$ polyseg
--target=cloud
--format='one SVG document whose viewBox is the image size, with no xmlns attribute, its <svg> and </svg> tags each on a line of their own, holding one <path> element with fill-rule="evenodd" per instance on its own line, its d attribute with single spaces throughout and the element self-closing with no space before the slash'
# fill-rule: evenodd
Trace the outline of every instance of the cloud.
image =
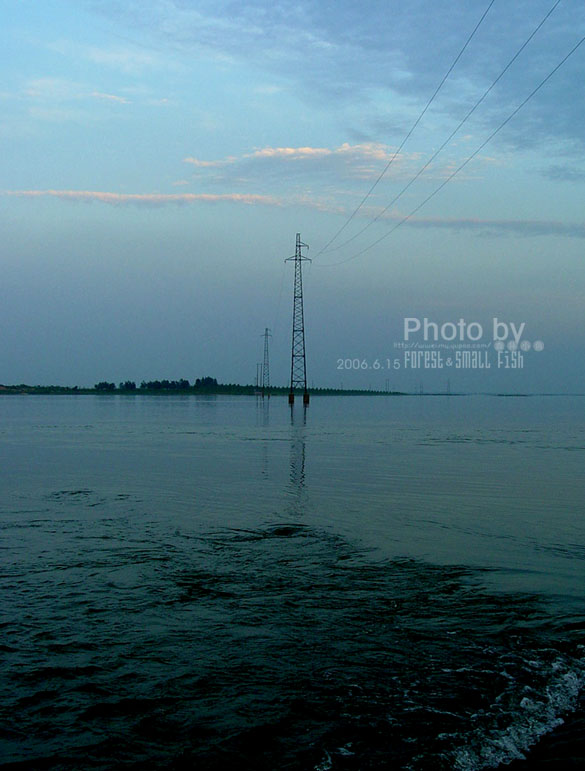
<svg viewBox="0 0 585 771">
<path fill-rule="evenodd" d="M 292 160 L 321 158 L 327 156 L 339 155 L 358 158 L 373 158 L 377 160 L 386 161 L 393 155 L 393 148 L 381 143 L 368 142 L 360 144 L 352 145 L 345 143 L 336 148 L 303 146 L 299 147 L 269 147 L 259 148 L 249 153 L 243 154 L 240 158 L 232 156 L 220 161 L 203 161 L 190 157 L 183 160 L 199 166 L 226 165 L 244 159 L 277 159 Z"/>
<path fill-rule="evenodd" d="M 132 100 L 127 97 L 93 88 L 87 84 L 61 78 L 44 77 L 27 81 L 23 86 L 20 96 L 28 105 L 28 113 L 30 117 L 39 120 L 57 122 L 73 121 L 90 122 L 97 120 L 105 116 L 110 117 L 112 112 L 107 113 L 101 112 L 90 106 L 90 101 L 97 100 L 103 103 L 126 105 L 132 104 Z"/>
<path fill-rule="evenodd" d="M 194 157 L 185 157 L 182 162 L 190 164 L 198 168 L 217 168 L 226 166 L 232 163 L 236 160 L 235 157 L 229 157 L 223 160 L 215 160 L 207 161 L 198 159 Z"/>
<path fill-rule="evenodd" d="M 87 90 L 84 85 L 77 82 L 59 78 L 47 77 L 27 81 L 24 88 L 24 95 L 32 99 L 53 102 L 62 102 L 75 100 L 87 95 Z"/>
<path fill-rule="evenodd" d="M 1 195 L 20 198 L 57 198 L 62 200 L 88 203 L 95 202 L 105 203 L 111 205 L 125 205 L 129 204 L 153 206 L 161 206 L 169 204 L 191 204 L 201 202 L 211 203 L 222 202 L 231 202 L 249 205 L 258 204 L 273 206 L 283 206 L 283 201 L 275 197 L 257 194 L 243 193 L 209 194 L 204 193 L 162 194 L 125 194 L 101 191 L 55 190 L 49 189 L 47 190 L 23 190 L 3 191 Z"/>
<path fill-rule="evenodd" d="M 585 170 L 566 165 L 551 165 L 543 171 L 543 175 L 548 178 L 557 181 L 562 181 L 575 182 L 577 183 L 585 181 Z"/>
<path fill-rule="evenodd" d="M 233 203 L 247 205 L 259 205 L 275 207 L 302 206 L 319 211 L 347 215 L 347 211 L 335 203 L 326 199 L 306 195 L 279 197 L 250 193 L 235 193 L 213 194 L 202 193 L 150 194 L 126 194 L 102 191 L 60 190 L 6 190 L 0 192 L 4 196 L 27 199 L 54 198 L 71 202 L 102 203 L 114 206 L 136 205 L 149 207 L 206 203 Z M 496 236 L 507 235 L 532 236 L 560 236 L 574 238 L 585 238 L 585 224 L 555 221 L 489 219 L 467 218 L 413 217 L 406 221 L 403 225 L 418 228 L 433 228 L 474 231 L 482 235 Z M 394 223 L 404 218 L 399 213 L 383 216 L 381 222 Z M 362 212 L 359 216 L 368 217 L 372 215 L 372 210 Z"/>
<path fill-rule="evenodd" d="M 388 174 L 388 178 L 397 177 L 404 173 L 406 164 L 419 158 L 418 153 L 399 153 L 394 158 L 395 148 L 382 143 L 364 142 L 357 144 L 344 143 L 336 148 L 316 147 L 270 147 L 259 149 L 243 157 L 249 170 L 253 161 L 280 161 L 286 163 L 302 164 L 341 179 L 356 178 L 362 180 L 376 178 L 389 161 L 393 159 L 392 167 Z"/>
<path fill-rule="evenodd" d="M 157 68 L 163 66 L 168 66 L 168 62 L 155 52 L 131 46 L 120 46 L 113 48 L 107 48 L 87 45 L 70 40 L 61 39 L 48 44 L 49 49 L 72 59 L 84 59 L 97 65 L 120 71 L 126 74 L 134 75 L 142 72 L 146 69 Z"/>
<path fill-rule="evenodd" d="M 263 147 L 238 156 L 229 156 L 223 159 L 205 160 L 190 156 L 182 160 L 200 170 L 223 170 L 215 176 L 215 180 L 225 182 L 242 177 L 249 179 L 255 176 L 265 181 L 270 174 L 282 176 L 285 165 L 287 179 L 292 180 L 294 171 L 298 176 L 304 174 L 311 175 L 317 172 L 329 176 L 330 180 L 365 179 L 375 178 L 392 158 L 394 159 L 388 178 L 402 176 L 413 162 L 419 159 L 419 153 L 400 153 L 394 158 L 395 148 L 382 143 L 366 142 L 352 145 L 346 142 L 335 148 L 306 146 L 294 147 Z"/>
<path fill-rule="evenodd" d="M 147 52 L 129 48 L 107 49 L 103 49 L 95 47 L 90 47 L 86 49 L 86 55 L 89 60 L 97 64 L 106 66 L 117 69 L 129 74 L 133 74 L 141 72 L 146 68 L 151 68 L 159 65 L 159 57 Z"/>
<path fill-rule="evenodd" d="M 535 236 L 558 236 L 581 239 L 585 237 L 585 224 L 555 221 L 486 219 L 468 218 L 413 218 L 404 223 L 419 228 L 438 228 L 462 231 L 475 231 L 482 235 L 490 236 L 515 235 L 528 237 Z M 394 216 L 389 219 L 401 220 L 400 216 Z"/>
<path fill-rule="evenodd" d="M 297 147 L 299 148 L 285 147 L 277 147 L 279 148 L 266 147 L 255 151 L 245 156 L 247 158 L 282 158 L 292 160 L 320 157 L 331 155 L 334 151 L 327 148 Z"/>
<path fill-rule="evenodd" d="M 123 104 L 130 104 L 131 102 L 126 98 L 115 95 L 100 92 L 96 91 L 91 92 L 91 96 L 98 99 L 107 100 Z"/>
<path fill-rule="evenodd" d="M 264 96 L 269 96 L 280 93 L 284 90 L 281 86 L 273 85 L 261 85 L 257 86 L 253 89 L 256 94 Z"/>
<path fill-rule="evenodd" d="M 333 14 L 330 4 L 308 0 L 248 0 L 243 4 L 225 0 L 166 0 L 148 5 L 138 0 L 112 0 L 94 9 L 143 34 L 153 48 L 163 45 L 178 55 L 206 57 L 212 60 L 252 66 L 277 87 L 286 82 L 287 89 L 319 109 L 328 106 L 350 108 L 344 117 L 351 129 L 369 138 L 401 140 L 394 134 L 379 134 L 379 119 L 391 115 L 392 124 L 409 127 L 439 83 L 487 7 L 485 0 L 420 0 L 398 4 L 389 11 L 387 0 L 338 0 Z M 550 0 L 519 0 L 504 5 L 494 4 L 442 89 L 424 121 L 458 120 L 497 76 L 551 8 Z M 580 36 L 585 25 L 585 9 L 582 3 L 560 3 L 472 119 L 484 131 L 500 122 L 564 56 Z M 514 120 L 507 131 L 498 136 L 496 142 L 522 148 L 550 141 L 551 137 L 573 140 L 582 150 L 585 140 L 581 127 L 585 119 L 585 101 L 574 98 L 575 83 L 581 82 L 582 59 L 576 55 L 556 73 L 552 81 Z"/>
</svg>

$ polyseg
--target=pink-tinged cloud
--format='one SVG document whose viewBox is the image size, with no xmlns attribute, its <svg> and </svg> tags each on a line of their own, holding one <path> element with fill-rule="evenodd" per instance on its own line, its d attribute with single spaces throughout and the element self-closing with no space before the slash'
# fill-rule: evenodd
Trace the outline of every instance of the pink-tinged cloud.
<svg viewBox="0 0 585 771">
<path fill-rule="evenodd" d="M 350 156 L 357 159 L 373 159 L 383 161 L 388 160 L 393 154 L 392 149 L 384 144 L 371 142 L 352 145 L 345 143 L 335 148 L 301 146 L 303 147 L 268 147 L 259 149 L 242 157 L 249 158 L 280 158 L 288 160 L 321 158 L 331 156 Z"/>
<path fill-rule="evenodd" d="M 307 194 L 283 197 L 246 193 L 207 194 L 202 193 L 152 194 L 126 194 L 98 191 L 50 190 L 24 190 L 0 191 L 0 195 L 22 198 L 56 198 L 67 201 L 92 203 L 97 202 L 117 206 L 129 205 L 147 206 L 184 205 L 200 203 L 215 203 L 228 202 L 249 205 L 259 205 L 275 207 L 294 206 L 306 207 L 325 213 L 348 215 L 347 209 L 330 199 L 313 197 Z M 555 221 L 483 219 L 462 218 L 413 217 L 404 222 L 406 226 L 418 228 L 437 228 L 473 231 L 485 236 L 502 236 L 510 234 L 526 236 L 556 236 L 585 239 L 585 224 Z M 403 219 L 402 215 L 394 213 L 383 216 L 382 220 L 389 224 L 399 222 Z M 370 219 L 374 214 L 374 209 L 367 209 L 360 215 Z"/>
<path fill-rule="evenodd" d="M 357 158 L 376 160 L 383 161 L 387 161 L 394 157 L 394 150 L 387 145 L 380 143 L 369 142 L 355 145 L 343 144 L 335 150 L 335 153 L 340 155 L 353 156 Z M 403 154 L 396 156 L 395 162 L 397 162 L 402 158 L 407 157 Z M 408 158 L 418 158 L 418 154 L 411 153 Z"/>
<path fill-rule="evenodd" d="M 112 101 L 117 103 L 126 104 L 130 104 L 130 100 L 126 99 L 126 98 L 111 94 L 94 91 L 91 94 L 92 97 L 104 100 Z"/>
<path fill-rule="evenodd" d="M 228 165 L 236 160 L 234 157 L 229 157 L 223 160 L 215 160 L 207 161 L 198 159 L 194 157 L 187 157 L 183 159 L 183 163 L 188 163 L 198 168 L 215 168 L 222 167 Z"/>
<path fill-rule="evenodd" d="M 202 160 L 191 156 L 183 159 L 183 161 L 199 168 L 219 168 L 243 162 L 270 160 L 281 160 L 285 162 L 303 160 L 308 161 L 339 157 L 353 162 L 364 161 L 374 161 L 387 162 L 393 155 L 393 150 L 388 145 L 370 142 L 353 145 L 345 143 L 335 148 L 303 146 L 299 147 L 269 147 L 259 148 L 250 153 L 246 153 L 238 157 L 232 156 L 217 160 Z M 394 160 L 397 164 L 404 156 L 399 156 Z M 408 158 L 417 158 L 417 154 L 411 154 Z"/>
<path fill-rule="evenodd" d="M 201 202 L 215 203 L 220 202 L 231 202 L 249 205 L 258 204 L 272 206 L 283 206 L 283 201 L 273 196 L 245 193 L 209 194 L 200 193 L 166 194 L 126 194 L 98 191 L 54 190 L 25 190 L 3 191 L 3 195 L 22 198 L 39 198 L 48 197 L 71 201 L 106 203 L 110 205 L 122 205 L 129 204 L 159 206 L 170 204 L 189 204 Z"/>
<path fill-rule="evenodd" d="M 323 148 L 301 147 L 296 148 L 286 147 L 277 147 L 279 148 L 266 147 L 243 156 L 247 158 L 273 158 L 296 159 L 321 157 L 331 155 L 334 151 L 328 148 Z"/>
</svg>

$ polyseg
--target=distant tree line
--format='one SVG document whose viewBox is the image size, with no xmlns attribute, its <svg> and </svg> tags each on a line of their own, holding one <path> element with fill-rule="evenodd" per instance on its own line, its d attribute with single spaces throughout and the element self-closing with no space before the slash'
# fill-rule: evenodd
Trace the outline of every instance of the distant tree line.
<svg viewBox="0 0 585 771">
<path fill-rule="evenodd" d="M 159 391 L 163 390 L 167 391 L 171 390 L 176 391 L 184 391 L 190 389 L 190 384 L 188 380 L 184 379 L 170 381 L 166 379 L 162 380 L 142 381 L 140 385 L 140 390 Z"/>
<path fill-rule="evenodd" d="M 204 391 L 215 390 L 222 387 L 218 385 L 217 379 L 212 377 L 205 377 L 196 379 L 192 386 L 188 379 L 170 380 L 166 379 L 149 381 L 142 381 L 138 388 L 135 381 L 128 380 L 120 383 L 117 388 L 114 382 L 103 381 L 96 383 L 94 387 L 96 391 L 105 392 L 113 392 L 118 391 L 122 392 L 149 391 Z"/>
<path fill-rule="evenodd" d="M 96 392 L 109 393 L 176 393 L 248 395 L 258 394 L 258 387 L 253 385 L 244 385 L 233 383 L 220 385 L 214 377 L 197 378 L 192 385 L 185 379 L 174 381 L 165 380 L 159 381 L 143 381 L 138 388 L 135 382 L 129 380 L 119 383 L 118 388 L 114 382 L 102 381 L 96 384 L 93 389 L 89 388 L 58 386 L 33 386 L 25 384 L 15 385 L 0 385 L 0 394 L 91 394 Z M 311 393 L 317 395 L 321 394 L 366 395 L 403 395 L 402 392 L 376 391 L 361 389 L 346 390 L 330 388 L 311 388 Z M 271 386 L 269 390 L 272 395 L 286 395 L 290 390 L 290 386 Z"/>
</svg>

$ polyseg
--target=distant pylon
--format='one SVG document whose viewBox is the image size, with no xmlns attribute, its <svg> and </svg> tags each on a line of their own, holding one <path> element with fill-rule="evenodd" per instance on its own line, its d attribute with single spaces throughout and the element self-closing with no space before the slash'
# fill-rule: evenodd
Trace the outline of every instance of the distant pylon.
<svg viewBox="0 0 585 771">
<path fill-rule="evenodd" d="M 302 261 L 311 261 L 302 254 L 302 248 L 310 248 L 300 240 L 300 233 L 296 233 L 296 254 L 284 261 L 294 260 L 295 270 L 293 305 L 292 347 L 291 356 L 291 379 L 289 397 L 289 404 L 294 404 L 294 389 L 303 389 L 303 401 L 305 405 L 309 404 L 309 395 L 307 387 L 304 322 L 302 278 Z"/>
<path fill-rule="evenodd" d="M 269 354 L 268 339 L 271 335 L 268 327 L 263 334 L 264 340 L 264 354 L 262 374 L 262 397 L 266 396 L 270 399 L 270 385 L 269 362 Z"/>
</svg>

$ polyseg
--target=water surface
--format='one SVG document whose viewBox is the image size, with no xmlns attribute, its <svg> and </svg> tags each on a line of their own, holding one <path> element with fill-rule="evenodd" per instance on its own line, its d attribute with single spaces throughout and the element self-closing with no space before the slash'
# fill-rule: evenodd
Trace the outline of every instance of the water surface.
<svg viewBox="0 0 585 771">
<path fill-rule="evenodd" d="M 313 397 L 310 407 L 289 409 L 285 397 L 105 396 L 3 396 L 0 400 L 2 638 L 3 677 L 0 738 L 1 768 L 95 769 L 127 768 L 268 769 L 475 769 L 496 767 L 526 755 L 534 768 L 544 747 L 559 763 L 578 753 L 585 660 L 583 653 L 585 553 L 583 397 Z"/>
</svg>

